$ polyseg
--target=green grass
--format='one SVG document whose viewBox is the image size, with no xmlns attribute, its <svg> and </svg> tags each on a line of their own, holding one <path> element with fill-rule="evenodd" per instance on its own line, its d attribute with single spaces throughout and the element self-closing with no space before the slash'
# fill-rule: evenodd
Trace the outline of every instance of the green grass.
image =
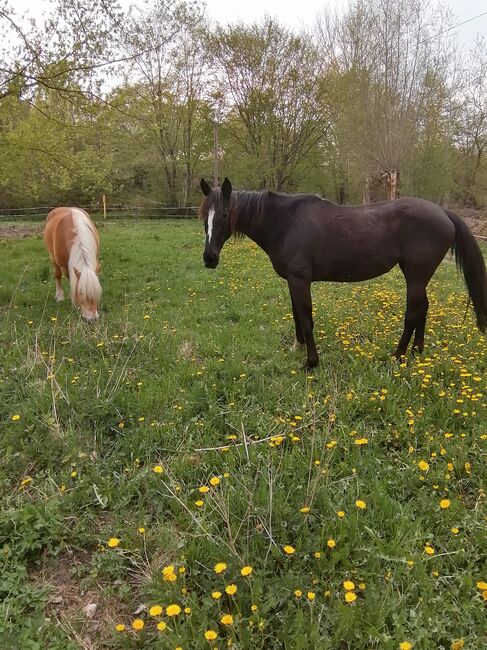
<svg viewBox="0 0 487 650">
<path fill-rule="evenodd" d="M 487 580 L 487 552 L 485 479 L 487 458 L 486 341 L 475 329 L 470 311 L 464 323 L 466 294 L 452 264 L 443 263 L 432 282 L 425 354 L 400 366 L 390 358 L 401 331 L 405 294 L 402 276 L 396 271 L 374 281 L 355 285 L 314 285 L 315 331 L 321 357 L 320 369 L 308 376 L 301 370 L 304 358 L 290 351 L 294 329 L 286 285 L 275 274 L 263 253 L 249 241 L 227 243 L 217 271 L 207 271 L 202 264 L 203 235 L 200 223 L 174 222 L 107 224 L 100 230 L 103 297 L 101 321 L 95 327 L 84 324 L 69 303 L 54 303 L 54 284 L 41 238 L 0 241 L 0 459 L 0 550 L 0 647 L 29 649 L 114 648 L 177 648 L 396 649 L 407 640 L 417 649 L 450 648 L 452 641 L 463 638 L 468 649 L 485 648 L 485 602 L 476 582 Z M 174 604 L 192 610 L 174 617 L 149 615 L 150 606 Z M 347 604 L 343 581 L 353 581 L 356 601 Z M 162 569 L 173 564 L 175 580 L 163 580 Z M 92 620 L 82 609 L 91 602 L 98 605 Z M 142 632 L 130 628 L 137 617 L 146 622 Z M 219 635 L 211 644 L 203 636 L 209 628 Z M 224 613 L 234 616 L 230 627 L 219 622 Z M 212 567 L 226 562 L 226 572 L 217 575 Z M 254 570 L 247 578 L 239 574 L 245 564 Z M 224 592 L 230 583 L 239 588 L 232 597 Z M 106 543 L 111 537 L 122 541 L 112 549 Z M 296 549 L 291 556 L 283 551 L 285 544 Z M 440 509 L 441 499 L 448 499 L 451 507 Z M 429 543 L 435 555 L 424 553 Z"/>
</svg>

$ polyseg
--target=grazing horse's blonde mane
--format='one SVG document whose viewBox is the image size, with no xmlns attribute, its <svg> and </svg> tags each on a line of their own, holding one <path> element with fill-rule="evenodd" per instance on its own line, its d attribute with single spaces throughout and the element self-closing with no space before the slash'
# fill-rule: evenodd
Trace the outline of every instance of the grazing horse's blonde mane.
<svg viewBox="0 0 487 650">
<path fill-rule="evenodd" d="M 76 303 L 76 292 L 83 300 L 98 302 L 101 296 L 102 291 L 96 271 L 97 269 L 97 242 L 96 237 L 89 219 L 82 210 L 75 208 L 71 208 L 75 237 L 71 248 L 69 260 L 69 274 L 72 303 Z"/>
</svg>

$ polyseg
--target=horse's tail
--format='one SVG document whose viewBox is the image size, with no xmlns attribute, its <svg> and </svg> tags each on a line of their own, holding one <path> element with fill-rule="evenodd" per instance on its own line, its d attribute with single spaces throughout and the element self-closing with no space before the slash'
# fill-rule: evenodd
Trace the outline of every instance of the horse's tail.
<svg viewBox="0 0 487 650">
<path fill-rule="evenodd" d="M 484 257 L 478 244 L 469 228 L 463 220 L 455 214 L 445 210 L 446 213 L 455 226 L 455 240 L 451 248 L 455 253 L 455 259 L 457 267 L 462 270 L 467 288 L 475 310 L 478 328 L 483 332 L 487 332 L 487 275 Z"/>
</svg>

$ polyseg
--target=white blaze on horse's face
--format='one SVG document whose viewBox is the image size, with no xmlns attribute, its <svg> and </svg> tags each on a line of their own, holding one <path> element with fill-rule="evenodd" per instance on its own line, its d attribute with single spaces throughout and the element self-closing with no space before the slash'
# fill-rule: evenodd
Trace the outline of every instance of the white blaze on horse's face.
<svg viewBox="0 0 487 650">
<path fill-rule="evenodd" d="M 212 207 L 209 209 L 208 216 L 208 231 L 207 229 L 208 243 L 212 242 L 211 241 L 212 234 L 213 228 L 213 221 L 215 214 L 215 209 L 216 208 Z"/>
</svg>

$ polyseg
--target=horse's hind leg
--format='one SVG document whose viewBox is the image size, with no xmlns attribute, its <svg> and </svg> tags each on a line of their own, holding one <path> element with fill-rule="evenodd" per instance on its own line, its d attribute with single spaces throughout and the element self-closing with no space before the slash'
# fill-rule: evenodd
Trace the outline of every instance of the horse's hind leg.
<svg viewBox="0 0 487 650">
<path fill-rule="evenodd" d="M 415 334 L 413 344 L 413 353 L 416 348 L 420 354 L 422 353 L 424 348 L 424 339 L 426 320 L 429 303 L 425 290 L 424 295 L 423 311 L 418 315 L 416 324 L 415 329 Z"/>
<path fill-rule="evenodd" d="M 404 330 L 395 353 L 396 359 L 404 356 L 413 333 L 416 329 L 416 332 L 413 347 L 417 347 L 421 353 L 424 346 L 424 334 L 426 319 L 428 308 L 428 300 L 426 294 L 426 285 L 429 279 L 412 279 L 408 277 L 407 272 L 403 270 L 406 277 L 407 287 L 407 304 L 404 322 Z"/>
</svg>

